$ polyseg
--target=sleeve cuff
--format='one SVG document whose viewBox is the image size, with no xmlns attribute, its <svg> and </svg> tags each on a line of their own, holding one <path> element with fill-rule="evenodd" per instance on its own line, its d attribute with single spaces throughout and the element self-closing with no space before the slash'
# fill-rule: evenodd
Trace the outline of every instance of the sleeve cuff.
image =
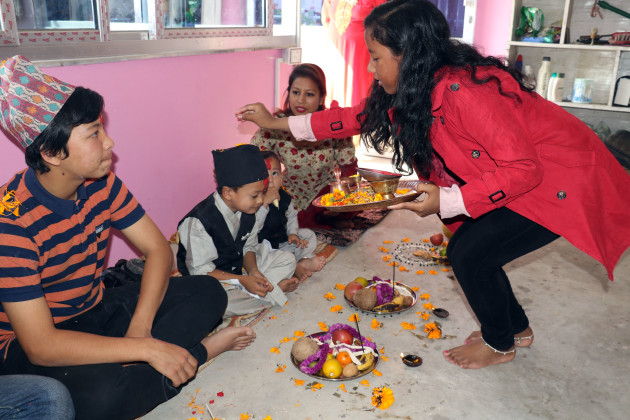
<svg viewBox="0 0 630 420">
<path fill-rule="evenodd" d="M 466 210 L 461 191 L 456 184 L 450 187 L 440 187 L 440 217 L 444 219 L 454 217 L 462 214 L 470 217 L 470 214 Z"/>
<path fill-rule="evenodd" d="M 317 141 L 313 133 L 311 126 L 311 114 L 305 114 L 307 115 L 293 116 L 289 116 L 288 119 L 289 128 L 293 136 L 298 140 L 302 140 L 314 142 Z"/>
</svg>

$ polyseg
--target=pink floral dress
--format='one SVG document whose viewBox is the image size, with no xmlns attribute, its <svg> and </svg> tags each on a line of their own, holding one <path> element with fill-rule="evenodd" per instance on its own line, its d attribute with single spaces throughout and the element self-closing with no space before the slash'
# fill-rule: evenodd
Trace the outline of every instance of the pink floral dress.
<svg viewBox="0 0 630 420">
<path fill-rule="evenodd" d="M 290 194 L 293 200 L 293 204 L 298 211 L 305 210 L 324 187 L 335 180 L 333 169 L 337 163 L 343 170 L 343 166 L 353 166 L 356 170 L 356 162 L 355 149 L 351 137 L 340 139 L 327 139 L 316 142 L 298 141 L 288 131 L 264 129 L 260 128 L 249 142 L 264 150 L 272 151 L 278 155 L 286 170 L 283 181 L 285 190 Z M 283 113 L 277 116 L 284 117 Z"/>
</svg>

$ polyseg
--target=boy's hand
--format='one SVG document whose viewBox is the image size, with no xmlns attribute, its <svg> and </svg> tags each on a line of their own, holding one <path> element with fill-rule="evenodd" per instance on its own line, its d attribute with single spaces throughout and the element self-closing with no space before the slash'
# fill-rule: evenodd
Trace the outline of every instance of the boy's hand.
<svg viewBox="0 0 630 420">
<path fill-rule="evenodd" d="M 294 234 L 290 234 L 289 236 L 288 234 L 288 243 L 293 244 L 295 244 L 296 247 L 301 248 L 306 248 L 308 245 L 308 241 L 307 241 L 303 239 Z"/>
<path fill-rule="evenodd" d="M 196 374 L 197 368 L 197 360 L 185 349 L 176 345 L 159 340 L 152 340 L 148 353 L 147 362 L 156 370 L 168 378 L 173 382 L 173 386 L 178 387 L 189 380 Z"/>
<path fill-rule="evenodd" d="M 263 198 L 263 205 L 267 208 L 269 204 L 274 202 L 274 200 L 278 200 L 279 202 L 280 197 L 279 193 L 279 189 L 274 189 L 268 188 Z"/>
<path fill-rule="evenodd" d="M 244 286 L 246 290 L 253 294 L 263 297 L 269 292 L 273 290 L 273 286 L 259 271 L 255 271 L 250 274 L 242 276 L 238 281 Z"/>
</svg>

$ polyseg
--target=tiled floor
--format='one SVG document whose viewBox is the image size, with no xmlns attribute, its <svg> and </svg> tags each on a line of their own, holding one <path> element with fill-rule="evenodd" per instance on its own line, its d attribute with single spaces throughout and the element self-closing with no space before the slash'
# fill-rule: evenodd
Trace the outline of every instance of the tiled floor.
<svg viewBox="0 0 630 420">
<path fill-rule="evenodd" d="M 616 270 L 616 281 L 611 283 L 600 265 L 562 239 L 506 266 L 516 294 L 529 317 L 537 338 L 530 349 L 519 349 L 513 362 L 479 370 L 463 370 L 443 360 L 442 351 L 462 343 L 466 336 L 478 327 L 455 280 L 450 278 L 451 273 L 438 270 L 436 274 L 416 274 L 414 269 L 396 274 L 396 279 L 431 295 L 431 302 L 450 311 L 450 317 L 441 321 L 444 338 L 430 341 L 424 332 L 425 321 L 417 317 L 423 300 L 412 309 L 394 316 L 378 317 L 359 314 L 361 331 L 385 351 L 377 367 L 382 376 L 371 373 L 362 378 L 342 382 L 315 380 L 297 370 L 290 361 L 291 339 L 296 331 L 319 332 L 318 323 L 346 323 L 353 312 L 334 285 L 348 282 L 358 276 L 390 276 L 391 270 L 382 259 L 383 239 L 397 242 L 386 246 L 393 250 L 406 237 L 417 242 L 442 228 L 436 217 L 421 219 L 407 210 L 389 214 L 384 221 L 366 233 L 354 244 L 342 250 L 330 264 L 291 294 L 287 306 L 273 309 L 267 317 L 254 326 L 258 339 L 245 351 L 225 353 L 205 369 L 173 399 L 153 410 L 143 420 L 211 419 L 207 409 L 199 411 L 207 402 L 216 418 L 234 420 L 243 418 L 283 420 L 310 419 L 625 419 L 630 411 L 630 282 L 630 252 L 626 252 Z M 370 401 L 373 388 L 384 386 L 393 389 L 395 401 L 388 410 L 373 410 Z M 419 368 L 408 368 L 400 362 L 400 352 L 419 354 L 425 361 Z M 374 317 L 383 325 L 377 331 L 370 327 Z M 417 330 L 403 329 L 401 322 L 416 324 Z M 329 292 L 338 297 L 331 302 L 323 297 Z M 342 305 L 342 312 L 330 312 L 333 305 Z M 317 381 L 324 386 L 312 389 Z M 279 347 L 279 354 L 269 351 Z"/>
</svg>

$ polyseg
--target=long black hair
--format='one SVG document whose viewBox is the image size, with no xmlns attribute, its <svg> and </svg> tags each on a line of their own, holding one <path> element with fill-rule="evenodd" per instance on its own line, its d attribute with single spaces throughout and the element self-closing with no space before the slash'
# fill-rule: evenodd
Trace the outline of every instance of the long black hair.
<svg viewBox="0 0 630 420">
<path fill-rule="evenodd" d="M 521 90 L 531 92 L 532 88 L 523 83 L 523 76 L 519 71 L 504 64 L 501 59 L 494 57 L 485 57 L 470 45 L 451 39 L 450 29 L 444 16 L 431 2 L 424 0 L 391 0 L 375 8 L 364 20 L 366 34 L 390 50 L 393 55 L 400 58 L 397 92 L 389 96 L 375 80 L 363 112 L 357 117 L 361 124 L 361 136 L 380 152 L 387 146 L 391 146 L 394 152 L 393 161 L 397 169 L 402 171 L 404 163 L 410 168 L 415 166 L 420 175 L 428 177 L 433 150 L 429 137 L 432 120 L 432 109 L 431 94 L 438 81 L 436 75 L 440 69 L 446 66 L 466 69 L 474 83 L 480 84 L 495 81 L 501 94 L 519 100 L 516 94 L 502 91 L 500 79 L 495 76 L 477 78 L 477 67 L 482 66 L 492 66 L 507 72 L 520 84 Z M 388 115 L 391 108 L 393 113 L 393 125 Z"/>
</svg>

